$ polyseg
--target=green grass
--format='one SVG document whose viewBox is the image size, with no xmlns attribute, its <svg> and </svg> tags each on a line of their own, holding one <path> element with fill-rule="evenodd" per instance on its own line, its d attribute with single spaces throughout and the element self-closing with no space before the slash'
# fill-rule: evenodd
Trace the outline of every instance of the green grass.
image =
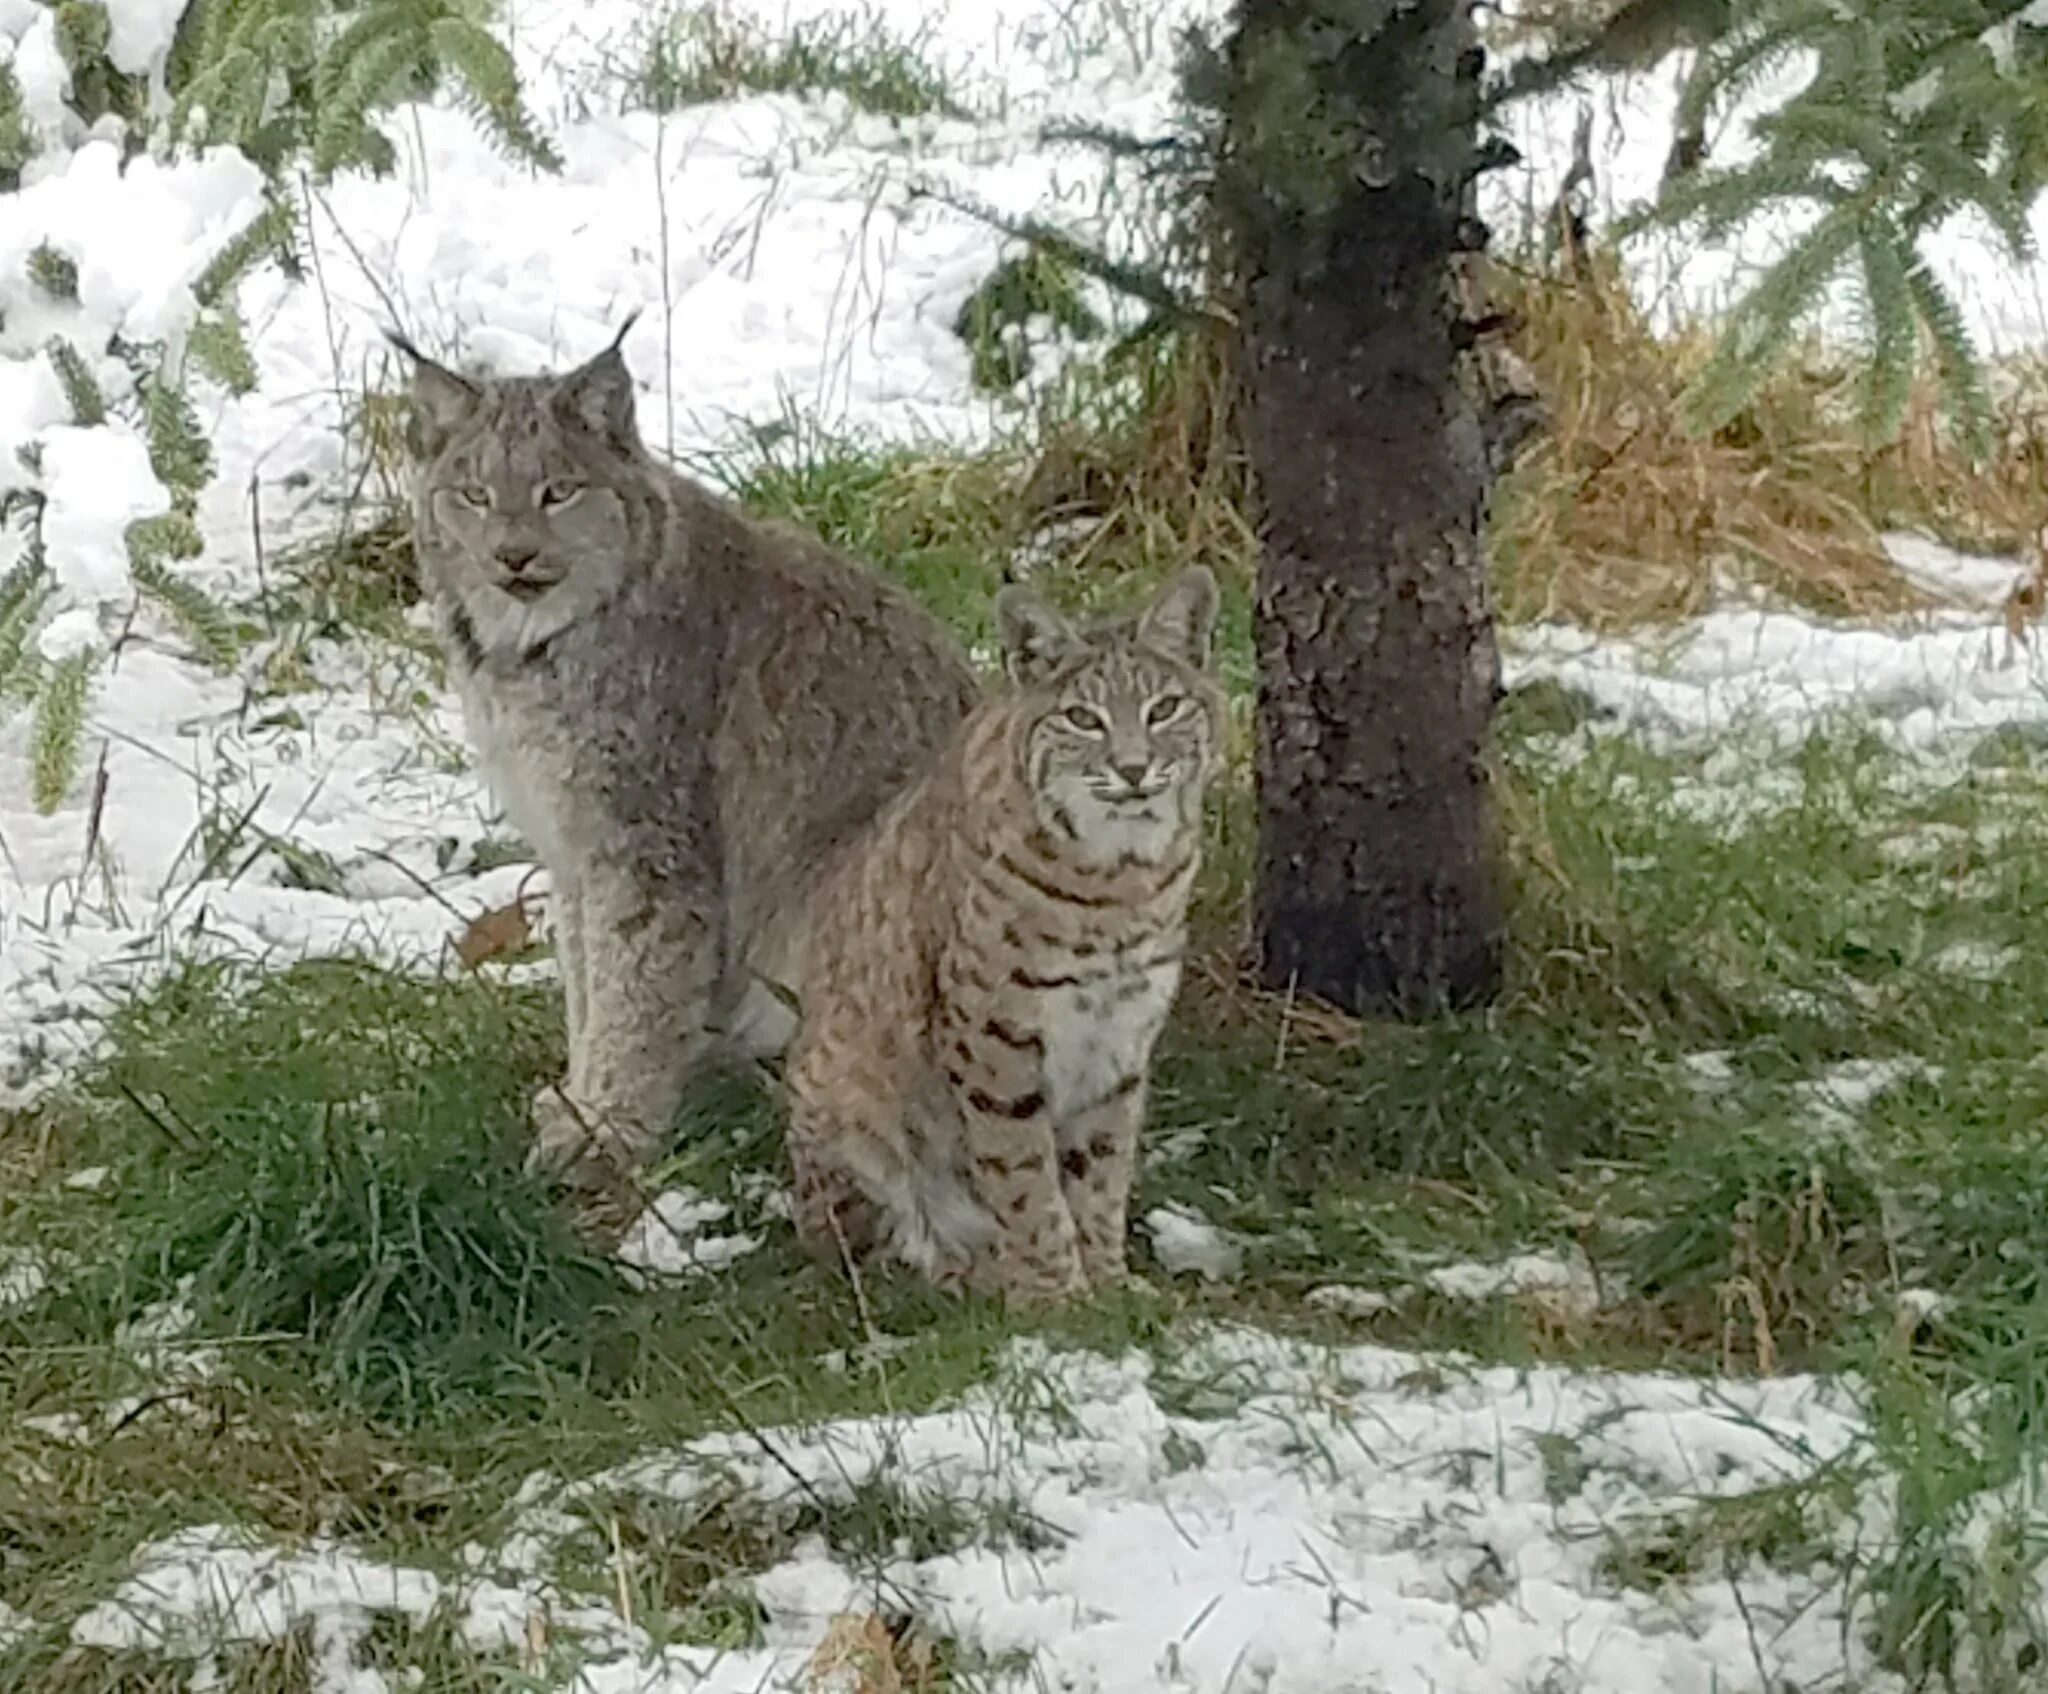
<svg viewBox="0 0 2048 1694">
<path fill-rule="evenodd" d="M 1236 986 L 1219 929 L 1158 1061 L 1152 1161 L 1137 1205 L 1185 1204 L 1240 1237 L 1246 1268 L 1231 1287 L 1175 1282 L 1135 1246 L 1162 1298 L 1122 1297 L 1049 1320 L 1048 1334 L 1074 1345 L 1153 1349 L 1169 1368 L 1189 1319 L 1243 1319 L 1326 1338 L 1676 1370 L 1857 1368 L 1875 1385 L 1873 1447 L 1908 1537 L 1860 1565 L 1891 1660 L 1918 1671 L 2034 1663 L 2021 1579 L 2041 1563 L 2041 1517 L 2023 1488 L 2048 1416 L 2048 1212 L 2037 1201 L 2048 1152 L 2048 877 L 2026 843 L 2048 803 L 2029 748 L 1929 786 L 1845 731 L 1776 766 L 1777 795 L 1744 820 L 1716 815 L 1698 763 L 1611 742 L 1573 763 L 1553 759 L 1554 699 L 1504 749 L 1514 882 L 1513 992 L 1490 1012 L 1419 1028 L 1334 1026 Z M 935 1406 L 983 1378 L 1017 1325 L 987 1305 L 943 1299 L 880 1267 L 858 1287 L 796 1250 L 763 1195 L 778 1166 L 773 1096 L 746 1073 L 708 1083 L 663 1173 L 726 1201 L 766 1244 L 719 1277 L 647 1293 L 581 1253 L 516 1164 L 523 1098 L 560 1059 L 551 997 L 475 979 L 432 983 L 324 963 L 269 976 L 194 966 L 120 1015 L 107 1061 L 0 1141 L 0 1241 L 35 1241 L 70 1261 L 52 1296 L 0 1317 L 0 1446 L 50 1475 L 35 1491 L 0 1480 L 0 1597 L 41 1619 L 76 1613 L 145 1536 L 216 1516 L 295 1536 L 321 1529 L 432 1569 L 454 1546 L 503 1534 L 511 1491 L 536 1468 L 576 1475 L 705 1431 Z M 637 1598 L 682 1639 L 743 1644 L 759 1623 L 749 1578 L 805 1532 L 856 1554 L 1032 1530 L 881 1490 L 766 1521 L 733 1503 L 682 1526 L 662 1504 L 614 1500 L 588 1578 L 608 1595 L 613 1532 L 632 1545 Z M 1647 1586 L 1721 1562 L 1818 1557 L 1838 1477 L 1782 1500 L 1717 1505 L 1613 1550 L 1615 1578 Z M 88 1450 L 52 1452 L 17 1420 L 141 1390 L 145 1373 L 106 1338 L 173 1295 L 229 1368 L 178 1390 L 196 1416 L 150 1411 Z M 1518 1298 L 1471 1305 L 1409 1290 L 1432 1264 L 1538 1247 L 1586 1251 L 1612 1294 L 1597 1313 Z M 1923 1065 L 1844 1119 L 1816 1108 L 1809 1086 L 1830 1065 L 1871 1058 Z M 1330 1283 L 1394 1294 L 1381 1315 L 1350 1319 L 1308 1299 Z M 1980 979 L 1938 963 L 1959 942 L 2010 947 L 2007 969 Z M 1236 855 L 1220 852 L 1205 907 L 1217 925 L 1238 905 Z M 843 1366 L 869 1327 L 906 1342 L 879 1364 Z M 1925 1287 L 1943 1302 L 1925 1322 L 1901 1324 L 1899 1294 Z M 1974 1563 L 1972 1525 L 1989 1511 L 1996 1559 Z M 1243 832 L 1239 793 L 1217 811 L 1225 846 Z M 98 1190 L 63 1188 L 64 1172 L 110 1166 Z M 1712 1087 L 1691 1060 L 1707 1049 L 1728 1054 Z"/>
<path fill-rule="evenodd" d="M 1212 807 L 1210 869 L 1198 903 L 1202 957 L 1157 1062 L 1151 1160 L 1135 1207 L 1187 1206 L 1238 1238 L 1244 1271 L 1227 1287 L 1168 1277 L 1138 1233 L 1133 1258 L 1156 1292 L 1100 1301 L 1039 1325 L 1056 1343 L 1152 1353 L 1161 1405 L 1229 1411 L 1244 1389 L 1181 1366 L 1193 1326 L 1240 1319 L 1317 1339 L 1690 1372 L 1849 1368 L 1871 1384 L 1872 1442 L 1849 1463 L 1784 1493 L 1688 1506 L 1616 1537 L 1605 1568 L 1629 1587 L 1832 1559 L 1867 1597 L 1886 1663 L 2016 1694 L 2042 1661 L 2025 1594 L 2048 1533 L 2031 1479 L 2048 1449 L 2048 1210 L 2038 1202 L 2048 1151 L 2048 873 L 2029 845 L 2048 815 L 2048 769 L 2038 737 L 2005 733 L 1936 780 L 1845 723 L 1787 754 L 1728 737 L 1709 754 L 1655 755 L 1621 738 L 1563 757 L 1597 714 L 1567 689 L 1518 689 L 1500 714 L 1500 791 L 1512 893 L 1511 992 L 1494 1009 L 1421 1027 L 1350 1025 L 1246 991 L 1234 971 L 1253 836 L 1243 761 Z M 238 1522 L 287 1542 L 320 1533 L 432 1570 L 508 1532 L 516 1490 L 538 1470 L 583 1476 L 693 1436 L 939 1407 L 986 1379 L 1019 1323 L 877 1266 L 857 1286 L 797 1250 L 766 1198 L 780 1167 L 773 1093 L 748 1072 L 707 1080 L 660 1175 L 720 1199 L 765 1245 L 715 1278 L 643 1291 L 580 1251 L 516 1163 L 526 1094 L 561 1062 L 554 997 L 477 977 L 434 983 L 341 963 L 270 974 L 190 966 L 117 1017 L 106 1061 L 0 1135 L 0 1239 L 63 1254 L 54 1294 L 0 1316 L 0 1597 L 47 1627 L 0 1662 L 0 1684 L 102 1691 L 174 1685 L 156 1662 L 66 1655 L 62 1624 L 108 1591 L 140 1542 L 200 1521 Z M 1191 556 L 1214 563 L 1228 588 L 1220 659 L 1242 713 L 1252 677 L 1243 534 L 1227 521 L 1229 469 L 1170 499 L 1189 447 L 1146 435 L 1162 393 L 1197 378 L 1141 354 L 1121 378 L 1062 390 L 1016 439 L 974 459 L 832 437 L 784 419 L 708 469 L 751 510 L 808 526 L 895 576 L 978 644 L 996 585 L 1020 569 L 1077 612 L 1120 607 Z M 1041 1529 L 1004 1511 L 871 1486 L 772 1509 L 736 1496 L 692 1505 L 615 1493 L 589 1503 L 564 1576 L 676 1641 L 745 1647 L 762 1623 L 753 1579 L 809 1534 L 860 1566 L 896 1546 L 943 1551 L 986 1538 L 1028 1547 Z M 76 1449 L 20 1423 L 155 1390 L 159 1376 L 109 1337 L 173 1297 L 223 1361 Z M 1418 1287 L 1433 1266 L 1536 1249 L 1586 1253 L 1609 1297 L 1593 1312 L 1531 1296 L 1464 1303 Z M 388 533 L 363 553 L 332 551 L 285 614 L 321 634 L 396 612 Z M 427 1633 L 386 1646 L 448 1689 L 518 1686 L 516 1667 Z M 1894 1085 L 1847 1113 L 1816 1104 L 1814 1082 L 1856 1060 L 1900 1066 Z M 230 1665 L 235 1689 L 302 1687 L 305 1649 L 288 1640 Z M 1851 1504 L 1880 1477 L 1899 1528 L 1895 1544 L 1842 1551 Z M 1313 1297 L 1333 1284 L 1391 1297 L 1376 1314 L 1350 1317 Z M 2004 950 L 1983 974 L 1949 967 L 1969 947 Z M 1902 1293 L 1939 1295 L 1931 1315 L 1901 1319 Z M 1554 1454 L 1560 1491 L 1574 1492 L 1570 1440 Z M 981 1686 L 987 1668 L 959 1663 L 945 1687 Z M 111 1175 L 90 1192 L 61 1179 L 96 1164 Z"/>
<path fill-rule="evenodd" d="M 678 7 L 660 20 L 649 34 L 627 93 L 627 104 L 662 113 L 750 94 L 838 95 L 859 113 L 898 119 L 970 116 L 945 75 L 928 61 L 918 40 L 899 37 L 879 15 L 851 12 L 794 23 L 773 33 L 747 18 L 736 18 L 715 2 Z"/>
</svg>

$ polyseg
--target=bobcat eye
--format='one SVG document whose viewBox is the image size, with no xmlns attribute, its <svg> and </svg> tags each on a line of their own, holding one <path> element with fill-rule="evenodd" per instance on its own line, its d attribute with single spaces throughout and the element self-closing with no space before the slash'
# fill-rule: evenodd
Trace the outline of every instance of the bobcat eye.
<svg viewBox="0 0 2048 1694">
<path fill-rule="evenodd" d="M 487 509 L 491 504 L 491 492 L 488 487 L 477 484 L 459 485 L 454 491 L 457 499 L 471 508 L 480 510 Z"/>
<path fill-rule="evenodd" d="M 1167 693 L 1151 703 L 1146 712 L 1146 721 L 1149 727 L 1157 728 L 1165 725 L 1180 715 L 1187 703 L 1187 696 Z"/>
<path fill-rule="evenodd" d="M 539 503 L 543 510 L 559 509 L 570 505 L 584 493 L 584 484 L 564 479 L 546 483 L 540 490 Z"/>
<path fill-rule="evenodd" d="M 1069 726 L 1084 733 L 1099 735 L 1106 731 L 1108 725 L 1102 714 L 1092 706 L 1076 705 L 1066 709 L 1062 715 Z"/>
</svg>

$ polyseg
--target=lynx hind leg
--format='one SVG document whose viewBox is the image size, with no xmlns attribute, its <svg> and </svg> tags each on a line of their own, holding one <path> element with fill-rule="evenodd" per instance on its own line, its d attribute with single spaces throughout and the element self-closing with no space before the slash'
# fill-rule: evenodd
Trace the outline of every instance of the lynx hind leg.
<svg viewBox="0 0 2048 1694">
<path fill-rule="evenodd" d="M 1146 1109 L 1146 1080 L 1140 1076 L 1129 1079 L 1109 1098 L 1071 1116 L 1059 1129 L 1060 1185 L 1074 1224 L 1083 1274 L 1091 1287 L 1113 1286 L 1126 1277 L 1128 1212 Z"/>
</svg>

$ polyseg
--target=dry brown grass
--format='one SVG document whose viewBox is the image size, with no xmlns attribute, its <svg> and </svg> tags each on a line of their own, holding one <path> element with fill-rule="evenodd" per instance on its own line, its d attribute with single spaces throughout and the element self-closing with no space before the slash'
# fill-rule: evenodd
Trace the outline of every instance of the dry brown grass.
<svg viewBox="0 0 2048 1694">
<path fill-rule="evenodd" d="M 1882 528 L 1919 528 L 1961 547 L 2019 552 L 2048 516 L 2048 409 L 2038 371 L 2003 370 L 2000 451 L 1986 466 L 1972 466 L 1940 426 L 1932 384 L 1917 387 L 1901 440 L 1878 451 L 1863 446 L 1856 425 L 1855 368 L 1811 348 L 1772 378 L 1737 419 L 1711 436 L 1693 436 L 1681 422 L 1681 397 L 1714 345 L 1705 325 L 1660 338 L 1624 289 L 1611 256 L 1583 257 L 1575 279 L 1504 267 L 1496 274 L 1501 305 L 1520 316 L 1515 347 L 1534 372 L 1551 413 L 1550 427 L 1496 492 L 1489 537 L 1499 608 L 1508 622 L 1560 618 L 1611 631 L 1697 615 L 1728 587 L 1740 585 L 1825 613 L 1868 618 L 1926 606 L 1929 596 L 1895 569 L 1879 542 Z"/>
<path fill-rule="evenodd" d="M 1099 396 L 1089 397 L 1096 379 L 1088 378 L 1081 397 L 1057 391 L 1043 403 L 1027 434 L 1027 468 L 1019 496 L 1024 527 L 1067 531 L 1076 536 L 1061 562 L 1077 570 L 1099 565 L 1156 570 L 1201 560 L 1228 576 L 1248 581 L 1257 547 L 1250 474 L 1240 432 L 1240 397 L 1232 332 L 1222 323 L 1203 323 L 1128 346 L 1115 359 Z"/>
</svg>

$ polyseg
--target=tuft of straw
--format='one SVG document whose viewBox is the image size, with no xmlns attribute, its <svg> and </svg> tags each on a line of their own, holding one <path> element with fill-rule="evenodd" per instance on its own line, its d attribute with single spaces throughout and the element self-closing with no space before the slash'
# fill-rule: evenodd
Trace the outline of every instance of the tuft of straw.
<svg viewBox="0 0 2048 1694">
<path fill-rule="evenodd" d="M 1498 604 L 1507 621 L 1567 619 L 1605 631 L 1683 620 L 1731 591 L 1750 591 L 1834 616 L 1870 618 L 1927 608 L 1932 598 L 1889 560 L 1879 537 L 1885 528 L 1918 529 L 1969 550 L 2018 552 L 2048 513 L 2048 416 L 2040 376 L 2016 365 L 2001 370 L 2002 413 L 1998 453 L 1981 467 L 1941 428 L 1933 383 L 1917 382 L 1900 440 L 1873 450 L 1859 436 L 1854 369 L 1812 342 L 1765 384 L 1748 407 L 1719 432 L 1695 437 L 1682 426 L 1681 396 L 1714 347 L 1711 326 L 1693 323 L 1661 336 L 1627 290 L 1612 252 L 1578 253 L 1567 270 L 1499 267 L 1500 304 L 1519 320 L 1514 347 L 1535 374 L 1550 413 L 1550 428 L 1496 490 L 1489 533 Z"/>
</svg>

